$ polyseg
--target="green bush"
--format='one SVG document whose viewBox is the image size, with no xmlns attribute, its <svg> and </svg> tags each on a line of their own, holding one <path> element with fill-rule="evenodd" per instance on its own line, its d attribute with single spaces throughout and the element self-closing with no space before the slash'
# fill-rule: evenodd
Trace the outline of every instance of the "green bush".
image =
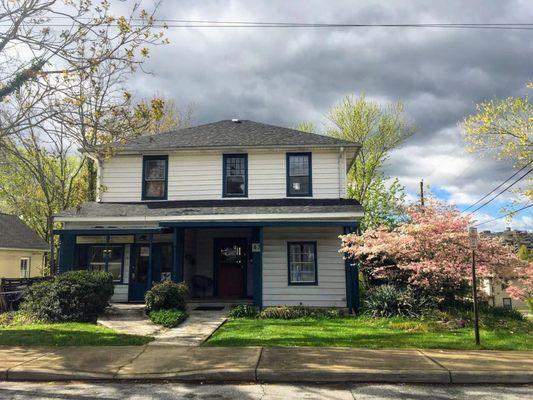
<svg viewBox="0 0 533 400">
<path fill-rule="evenodd" d="M 27 313 L 22 311 L 10 311 L 8 312 L 0 313 L 0 327 L 29 325 L 27 324 L 42 322 L 37 320 Z"/>
<path fill-rule="evenodd" d="M 259 316 L 259 310 L 256 306 L 245 304 L 241 304 L 231 309 L 229 313 L 229 317 L 234 318 L 255 318 Z"/>
<path fill-rule="evenodd" d="M 419 317 L 429 315 L 435 312 L 436 306 L 434 301 L 425 296 L 417 295 L 408 289 L 401 289 L 392 285 L 382 285 L 369 289 L 363 303 L 363 307 L 364 313 L 373 317 L 392 317 L 396 316 L 413 317 Z"/>
<path fill-rule="evenodd" d="M 21 310 L 29 314 L 35 319 L 50 322 L 96 322 L 97 318 L 107 307 L 114 292 L 113 275 L 106 272 L 76 271 L 70 271 L 56 276 L 51 280 L 34 284 L 27 289 L 24 295 Z"/>
<path fill-rule="evenodd" d="M 168 280 L 163 282 L 155 284 L 151 289 L 147 291 L 145 295 L 146 312 L 171 309 L 186 310 L 186 298 L 188 294 L 188 289 L 185 283 L 176 283 Z"/>
<path fill-rule="evenodd" d="M 169 328 L 175 327 L 185 320 L 187 317 L 186 311 L 175 309 L 160 309 L 160 310 L 149 311 L 149 319 L 156 324 Z"/>
<path fill-rule="evenodd" d="M 301 306 L 277 306 L 275 307 L 267 307 L 262 310 L 259 315 L 259 318 L 264 319 L 282 319 L 313 318 L 337 318 L 343 316 L 342 310 L 330 308 L 317 308 Z"/>
</svg>

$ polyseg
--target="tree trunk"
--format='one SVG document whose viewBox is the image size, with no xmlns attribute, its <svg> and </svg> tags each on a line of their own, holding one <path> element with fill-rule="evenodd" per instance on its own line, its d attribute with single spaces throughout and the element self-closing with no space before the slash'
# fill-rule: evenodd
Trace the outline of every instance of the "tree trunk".
<svg viewBox="0 0 533 400">
<path fill-rule="evenodd" d="M 54 275 L 58 272 L 56 271 L 55 252 L 55 245 L 54 241 L 53 224 L 53 217 L 49 216 L 47 221 L 48 235 L 49 244 L 50 248 L 49 247 L 50 252 L 49 257 L 49 265 L 50 275 Z"/>
<path fill-rule="evenodd" d="M 96 199 L 97 174 L 94 160 L 89 158 L 87 160 L 87 165 L 88 193 L 87 200 L 90 201 L 95 201 Z"/>
</svg>

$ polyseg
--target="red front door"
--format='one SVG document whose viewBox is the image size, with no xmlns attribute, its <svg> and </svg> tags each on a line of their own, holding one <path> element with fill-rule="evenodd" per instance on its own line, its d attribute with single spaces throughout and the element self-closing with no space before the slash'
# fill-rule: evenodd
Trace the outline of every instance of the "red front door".
<svg viewBox="0 0 533 400">
<path fill-rule="evenodd" d="M 237 238 L 239 239 L 215 239 L 215 266 L 217 275 L 218 293 L 218 297 L 245 297 L 245 276 L 247 265 L 247 259 L 246 252 L 247 248 L 245 239 Z"/>
</svg>

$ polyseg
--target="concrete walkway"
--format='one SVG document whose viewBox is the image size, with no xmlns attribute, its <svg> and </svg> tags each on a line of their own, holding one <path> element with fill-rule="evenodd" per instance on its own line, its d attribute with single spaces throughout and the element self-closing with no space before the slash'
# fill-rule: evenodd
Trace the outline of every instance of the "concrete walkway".
<svg viewBox="0 0 533 400">
<path fill-rule="evenodd" d="M 197 304 L 191 304 L 188 308 L 188 318 L 176 328 L 166 328 L 156 325 L 149 320 L 145 313 L 145 306 L 132 304 L 114 304 L 108 308 L 102 317 L 98 319 L 98 324 L 109 328 L 121 333 L 130 334 L 135 334 L 154 337 L 154 341 L 149 345 L 166 345 L 171 344 L 183 346 L 198 346 L 208 339 L 218 327 L 226 321 L 229 310 L 229 306 L 224 306 L 223 310 L 196 310 Z"/>
<path fill-rule="evenodd" d="M 0 347 L 0 380 L 129 380 L 163 380 L 227 382 L 231 381 L 250 382 L 336 382 L 443 383 L 533 383 L 533 352 L 408 350 L 380 350 L 341 348 L 272 348 L 250 347 L 232 348 L 145 345 L 147 346 L 34 348 Z"/>
</svg>

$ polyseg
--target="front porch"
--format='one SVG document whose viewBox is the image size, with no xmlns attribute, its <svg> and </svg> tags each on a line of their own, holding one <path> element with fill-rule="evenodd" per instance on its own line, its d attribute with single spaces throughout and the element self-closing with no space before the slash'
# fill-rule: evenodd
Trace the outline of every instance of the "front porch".
<svg viewBox="0 0 533 400">
<path fill-rule="evenodd" d="M 105 270 L 113 274 L 115 282 L 114 302 L 142 302 L 146 291 L 157 282 L 167 280 L 186 283 L 190 292 L 190 302 L 207 305 L 251 303 L 261 306 L 261 227 L 160 227 L 131 229 L 120 228 L 63 230 L 59 232 L 61 240 L 59 260 L 59 272 L 74 269 Z"/>
</svg>

